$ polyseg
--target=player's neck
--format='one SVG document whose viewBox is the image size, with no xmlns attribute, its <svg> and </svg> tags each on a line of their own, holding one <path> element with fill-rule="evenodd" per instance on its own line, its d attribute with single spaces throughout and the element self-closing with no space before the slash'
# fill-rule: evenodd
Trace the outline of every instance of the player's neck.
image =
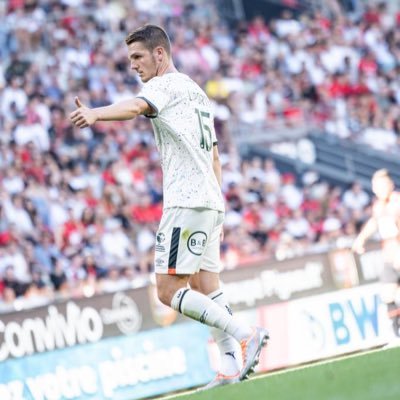
<svg viewBox="0 0 400 400">
<path fill-rule="evenodd" d="M 172 62 L 168 62 L 168 63 L 164 65 L 162 63 L 157 70 L 157 72 L 156 76 L 161 76 L 170 73 L 178 72 L 176 68 Z"/>
<path fill-rule="evenodd" d="M 380 202 L 386 204 L 384 203 L 388 203 L 391 199 L 392 194 L 391 192 L 388 196 L 380 198 L 379 200 Z"/>
</svg>

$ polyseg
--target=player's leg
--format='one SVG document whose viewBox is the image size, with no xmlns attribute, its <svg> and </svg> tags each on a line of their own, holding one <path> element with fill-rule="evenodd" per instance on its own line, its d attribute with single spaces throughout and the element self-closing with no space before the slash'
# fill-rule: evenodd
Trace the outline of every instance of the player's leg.
<svg viewBox="0 0 400 400">
<path fill-rule="evenodd" d="M 243 326 L 225 309 L 212 300 L 207 296 L 186 286 L 189 279 L 189 275 L 172 275 L 156 273 L 156 281 L 158 296 L 161 302 L 171 307 L 186 316 L 212 327 L 218 328 L 228 333 L 240 341 L 249 337 L 252 333 L 252 329 L 247 326 Z"/>
<path fill-rule="evenodd" d="M 203 293 L 207 295 L 224 308 L 232 315 L 230 308 L 221 289 L 219 278 L 219 273 L 222 268 L 220 257 L 220 243 L 223 221 L 224 217 L 223 213 L 214 213 L 215 217 L 214 227 L 211 232 L 207 246 L 204 252 L 201 269 L 199 276 L 200 285 Z M 269 334 L 262 328 L 254 328 L 253 335 L 245 340 L 240 341 L 242 360 L 242 368 L 238 379 L 245 379 L 249 373 L 253 372 L 256 365 L 257 365 L 262 346 L 265 344 Z M 224 382 L 229 383 L 229 379 L 224 378 L 224 375 L 221 375 L 208 385 L 212 387 Z M 221 337 L 226 340 L 226 345 L 232 348 L 231 352 L 235 353 L 239 353 L 236 349 L 235 343 L 229 340 L 226 335 Z M 249 328 L 242 321 L 243 327 Z M 223 331 L 220 335 L 224 335 Z"/>
<path fill-rule="evenodd" d="M 201 268 L 199 272 L 191 277 L 189 282 L 192 288 L 194 284 L 198 291 L 206 295 L 220 306 L 226 310 L 232 315 L 232 312 L 220 284 L 219 274 L 222 269 L 220 257 L 220 249 L 221 235 L 224 217 L 223 213 L 218 213 L 214 226 L 209 236 L 208 242 L 202 258 Z M 216 328 L 211 328 L 210 331 L 219 349 L 221 363 L 218 378 L 223 378 L 211 383 L 211 385 L 225 380 L 227 384 L 230 379 L 221 377 L 230 377 L 234 381 L 236 376 L 242 368 L 242 359 L 240 346 L 238 341 L 226 332 Z"/>
<path fill-rule="evenodd" d="M 243 367 L 239 375 L 239 379 L 245 379 L 249 373 L 253 372 L 262 348 L 269 337 L 267 332 L 261 328 L 254 328 L 243 324 L 225 309 L 221 307 L 207 296 L 199 292 L 192 290 L 185 286 L 188 281 L 188 276 L 156 274 L 156 282 L 159 299 L 165 304 L 186 316 L 212 327 L 218 328 L 234 337 L 241 345 L 243 361 Z"/>
<path fill-rule="evenodd" d="M 399 326 L 400 318 L 400 307 L 398 293 L 399 285 L 400 273 L 392 264 L 386 263 L 380 277 L 381 283 L 381 300 L 386 304 L 388 316 L 391 322 L 392 326 L 393 332 L 396 337 L 400 337 L 400 324 Z"/>
<path fill-rule="evenodd" d="M 392 325 L 393 332 L 396 337 L 400 337 L 400 306 L 399 301 L 397 297 L 399 288 L 396 283 L 382 283 L 381 294 L 381 298 L 383 302 L 387 305 L 387 313 Z"/>
<path fill-rule="evenodd" d="M 258 356 L 268 336 L 265 330 L 244 325 L 227 311 L 205 295 L 187 287 L 188 276 L 199 271 L 203 254 L 206 248 L 208 238 L 212 233 L 217 223 L 217 214 L 211 210 L 170 209 L 164 213 L 157 236 L 157 243 L 162 243 L 161 247 L 156 245 L 155 267 L 157 288 L 159 299 L 165 304 L 170 306 L 180 313 L 209 326 L 218 328 L 228 333 L 241 343 L 244 365 L 241 374 L 241 379 L 246 376 L 258 360 Z"/>
<path fill-rule="evenodd" d="M 238 380 L 238 375 L 242 367 L 242 362 L 241 349 L 238 341 L 227 333 L 219 329 L 211 327 L 210 332 L 219 350 L 220 356 L 220 366 L 219 373 L 216 380 L 212 382 L 212 387 L 221 384 L 232 383 Z M 219 274 L 201 270 L 200 272 L 190 277 L 189 283 L 192 289 L 200 292 L 206 295 L 223 308 L 227 310 L 231 315 L 232 313 L 223 291 L 220 287 L 219 278 Z"/>
</svg>

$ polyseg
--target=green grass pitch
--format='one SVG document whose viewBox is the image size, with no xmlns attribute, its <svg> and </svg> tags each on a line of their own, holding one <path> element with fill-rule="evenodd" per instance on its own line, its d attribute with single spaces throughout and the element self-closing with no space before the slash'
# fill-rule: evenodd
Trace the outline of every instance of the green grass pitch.
<svg viewBox="0 0 400 400">
<path fill-rule="evenodd" d="M 184 394 L 163 398 L 185 400 L 189 399 L 198 400 L 323 400 L 400 400 L 400 347 L 372 351 L 329 361 L 321 362 L 301 367 L 259 376 L 241 383 L 213 389 L 203 392 Z"/>
</svg>

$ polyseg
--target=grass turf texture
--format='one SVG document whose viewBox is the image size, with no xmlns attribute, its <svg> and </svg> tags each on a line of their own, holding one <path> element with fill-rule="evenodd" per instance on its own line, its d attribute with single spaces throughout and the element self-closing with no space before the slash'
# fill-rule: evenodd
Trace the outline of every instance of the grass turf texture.
<svg viewBox="0 0 400 400">
<path fill-rule="evenodd" d="M 245 400 L 249 399 L 256 400 L 336 400 L 400 400 L 400 347 L 388 349 L 382 349 L 324 362 L 317 363 L 306 366 L 260 376 L 241 383 L 217 388 L 202 392 L 185 394 L 174 396 L 164 397 L 164 399 L 195 400 Z"/>
</svg>

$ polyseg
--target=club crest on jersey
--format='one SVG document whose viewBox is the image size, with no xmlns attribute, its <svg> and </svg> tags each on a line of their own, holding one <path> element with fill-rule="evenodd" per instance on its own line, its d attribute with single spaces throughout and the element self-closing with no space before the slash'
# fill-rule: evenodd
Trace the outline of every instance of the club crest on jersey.
<svg viewBox="0 0 400 400">
<path fill-rule="evenodd" d="M 206 245 L 207 241 L 207 236 L 205 232 L 200 231 L 196 231 L 190 235 L 187 241 L 187 246 L 190 252 L 195 255 L 200 256 L 202 255 Z"/>
</svg>

